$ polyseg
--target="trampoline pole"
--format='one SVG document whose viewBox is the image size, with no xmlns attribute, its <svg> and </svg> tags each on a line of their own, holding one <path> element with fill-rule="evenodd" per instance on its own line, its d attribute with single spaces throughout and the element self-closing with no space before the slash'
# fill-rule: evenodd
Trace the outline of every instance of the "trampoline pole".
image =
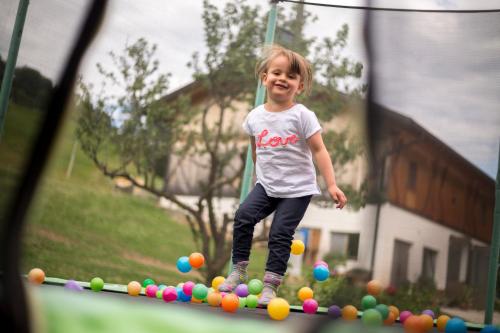
<svg viewBox="0 0 500 333">
<path fill-rule="evenodd" d="M 19 0 L 19 4 L 13 29 L 10 44 L 0 91 L 0 140 L 2 135 L 11 87 L 19 49 L 29 3 L 29 0 Z"/>
<path fill-rule="evenodd" d="M 494 303 L 496 296 L 496 287 L 498 274 L 499 262 L 500 234 L 500 146 L 499 148 L 499 159 L 497 169 L 495 196 L 495 201 L 493 221 L 492 235 L 490 249 L 489 263 L 486 307 L 484 323 L 487 324 L 492 324 L 493 311 L 494 307 Z"/>
<path fill-rule="evenodd" d="M 252 149 L 250 143 L 247 148 L 246 162 L 245 165 L 240 196 L 240 204 L 244 201 L 250 191 L 250 187 L 254 168 L 252 157 Z M 265 45 L 269 45 L 273 44 L 276 26 L 277 10 L 277 4 L 278 0 L 271 0 L 270 3 L 271 7 L 269 13 L 267 23 L 265 39 Z M 265 95 L 265 89 L 259 78 L 258 82 L 254 106 L 260 105 L 264 103 Z M 228 274 L 232 271 L 232 259 L 230 259 L 229 264 L 228 270 Z"/>
</svg>

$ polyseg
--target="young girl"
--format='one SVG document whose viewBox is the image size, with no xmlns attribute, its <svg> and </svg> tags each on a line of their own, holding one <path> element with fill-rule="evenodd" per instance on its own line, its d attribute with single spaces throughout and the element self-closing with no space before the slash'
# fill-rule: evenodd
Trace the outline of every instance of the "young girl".
<svg viewBox="0 0 500 333">
<path fill-rule="evenodd" d="M 267 305 L 271 299 L 275 297 L 284 275 L 290 254 L 290 248 L 296 228 L 304 215 L 312 196 L 321 193 L 317 185 L 313 157 L 326 183 L 330 195 L 340 209 L 344 207 L 347 201 L 346 197 L 336 183 L 332 163 L 322 139 L 320 125 L 314 113 L 301 104 L 295 103 L 295 97 L 304 91 L 309 92 L 312 82 L 312 72 L 310 64 L 299 54 L 279 46 L 273 46 L 257 65 L 256 72 L 267 92 L 267 102 L 250 111 L 243 124 L 244 130 L 250 135 L 253 161 L 256 166 L 257 183 L 236 212 L 233 235 L 232 271 L 223 284 L 219 286 L 219 291 L 232 291 L 238 284 L 247 282 L 247 269 L 254 229 L 257 223 L 274 212 L 274 217 L 270 229 L 268 246 L 269 251 L 264 278 L 264 288 L 259 299 L 259 305 Z"/>
</svg>

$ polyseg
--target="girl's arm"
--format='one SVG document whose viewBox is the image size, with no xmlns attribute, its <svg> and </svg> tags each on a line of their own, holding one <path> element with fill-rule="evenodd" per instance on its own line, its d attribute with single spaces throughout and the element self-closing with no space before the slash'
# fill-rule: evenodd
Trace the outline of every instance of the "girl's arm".
<svg viewBox="0 0 500 333">
<path fill-rule="evenodd" d="M 307 142 L 312 152 L 315 161 L 318 168 L 326 183 L 329 193 L 332 198 L 337 204 L 337 208 L 341 209 L 345 206 L 347 202 L 347 198 L 340 188 L 336 184 L 334 171 L 331 159 L 325 146 L 320 131 L 318 131 L 309 138 Z"/>
</svg>

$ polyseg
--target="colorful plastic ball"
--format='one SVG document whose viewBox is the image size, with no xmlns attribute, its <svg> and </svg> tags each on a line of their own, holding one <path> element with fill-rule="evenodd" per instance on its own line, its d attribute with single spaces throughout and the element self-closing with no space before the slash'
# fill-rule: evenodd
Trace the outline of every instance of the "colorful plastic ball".
<svg viewBox="0 0 500 333">
<path fill-rule="evenodd" d="M 382 284 L 377 280 L 372 280 L 368 282 L 366 287 L 367 291 L 367 293 L 373 296 L 379 296 L 382 290 Z"/>
<path fill-rule="evenodd" d="M 305 248 L 305 247 L 304 243 L 300 240 L 293 240 L 291 246 L 291 254 L 296 255 L 300 255 L 304 252 Z"/>
<path fill-rule="evenodd" d="M 388 316 L 383 322 L 383 324 L 387 326 L 393 325 L 395 322 L 397 317 L 394 312 L 390 311 L 389 312 Z"/>
<path fill-rule="evenodd" d="M 201 304 L 203 301 L 202 300 L 197 298 L 193 296 L 191 298 L 191 302 L 194 303 Z"/>
<path fill-rule="evenodd" d="M 345 320 L 355 320 L 357 319 L 358 313 L 357 308 L 352 305 L 347 305 L 342 308 L 342 318 Z"/>
<path fill-rule="evenodd" d="M 375 297 L 371 295 L 366 295 L 362 298 L 361 303 L 363 311 L 364 310 L 375 308 L 376 304 L 377 306 L 377 301 Z"/>
<path fill-rule="evenodd" d="M 307 299 L 312 299 L 314 294 L 312 289 L 308 287 L 303 287 L 301 288 L 300 288 L 297 294 L 298 298 L 303 302 Z"/>
<path fill-rule="evenodd" d="M 246 305 L 246 297 L 239 297 L 239 308 L 244 308 Z"/>
<path fill-rule="evenodd" d="M 45 274 L 43 270 L 39 268 L 34 268 L 30 270 L 28 274 L 28 281 L 29 281 L 34 284 L 41 284 L 44 282 L 45 278 Z"/>
<path fill-rule="evenodd" d="M 420 318 L 422 328 L 424 332 L 426 332 L 432 329 L 434 325 L 434 320 L 430 315 L 426 314 L 422 314 L 418 317 Z"/>
<path fill-rule="evenodd" d="M 156 298 L 161 299 L 162 299 L 163 294 L 163 290 L 162 290 L 158 288 L 157 292 L 156 293 Z"/>
<path fill-rule="evenodd" d="M 269 303 L 267 307 L 267 311 L 270 317 L 274 320 L 283 320 L 287 318 L 290 312 L 290 306 L 288 302 L 284 299 L 282 298 L 273 298 Z"/>
<path fill-rule="evenodd" d="M 69 290 L 76 291 L 83 291 L 83 287 L 74 280 L 68 280 L 65 284 L 65 288 Z"/>
<path fill-rule="evenodd" d="M 396 294 L 397 290 L 396 286 L 390 285 L 385 289 L 385 293 L 388 295 L 392 295 L 391 296 Z"/>
<path fill-rule="evenodd" d="M 316 280 L 322 282 L 320 281 L 324 281 L 329 278 L 330 273 L 327 267 L 326 267 L 322 265 L 318 265 L 320 266 L 316 266 L 313 270 L 313 275 Z"/>
<path fill-rule="evenodd" d="M 220 293 L 216 292 L 211 292 L 213 293 L 209 293 L 207 297 L 207 303 L 211 306 L 216 307 L 220 306 L 222 300 L 222 296 Z"/>
<path fill-rule="evenodd" d="M 187 273 L 187 272 L 191 271 L 192 268 L 189 262 L 189 258 L 187 256 L 183 256 L 178 259 L 176 265 L 178 270 L 183 273 Z"/>
<path fill-rule="evenodd" d="M 399 314 L 399 318 L 400 322 L 404 324 L 404 323 L 406 320 L 408 318 L 413 315 L 412 312 L 408 311 L 403 311 Z"/>
<path fill-rule="evenodd" d="M 195 283 L 191 281 L 188 281 L 183 284 L 182 289 L 185 295 L 192 296 L 192 292 L 195 285 Z"/>
<path fill-rule="evenodd" d="M 396 306 L 392 305 L 391 305 L 387 308 L 389 308 L 389 311 L 394 313 L 395 317 L 396 320 L 399 316 L 399 310 Z"/>
<path fill-rule="evenodd" d="M 488 325 L 481 329 L 480 333 L 500 333 L 500 330 L 496 327 L 492 325 Z"/>
<path fill-rule="evenodd" d="M 314 314 L 317 312 L 318 306 L 318 302 L 315 300 L 311 298 L 310 299 L 306 299 L 303 303 L 303 309 L 304 313 L 310 314 Z"/>
<path fill-rule="evenodd" d="M 314 263 L 313 268 L 314 268 L 321 265 L 327 267 L 327 268 L 329 267 L 328 263 L 325 263 L 327 262 L 320 260 L 318 260 Z"/>
<path fill-rule="evenodd" d="M 159 285 L 158 286 L 159 290 L 162 290 L 166 288 L 167 286 L 165 284 L 161 284 Z"/>
<path fill-rule="evenodd" d="M 155 281 L 154 280 L 150 278 L 146 278 L 143 282 L 142 287 L 145 288 L 149 285 L 155 284 Z"/>
<path fill-rule="evenodd" d="M 263 287 L 263 283 L 261 280 L 257 279 L 253 279 L 248 282 L 248 289 L 249 293 L 253 295 L 257 295 L 262 292 Z"/>
<path fill-rule="evenodd" d="M 425 309 L 427 310 L 422 311 L 422 314 L 426 314 L 430 316 L 433 320 L 435 317 L 435 315 L 433 311 L 429 309 Z"/>
<path fill-rule="evenodd" d="M 258 305 L 258 297 L 255 295 L 254 295 L 251 294 L 246 297 L 246 304 L 247 308 L 256 308 Z"/>
<path fill-rule="evenodd" d="M 222 298 L 221 305 L 221 306 L 225 312 L 236 312 L 239 306 L 239 300 L 237 295 L 233 294 L 227 294 L 226 296 Z"/>
<path fill-rule="evenodd" d="M 446 325 L 448 321 L 449 319 L 450 321 L 450 317 L 446 315 L 441 315 L 437 318 L 436 325 L 437 327 L 440 332 L 444 332 L 445 330 Z"/>
<path fill-rule="evenodd" d="M 149 297 L 153 298 L 156 297 L 156 294 L 159 289 L 158 290 L 158 286 L 154 285 L 148 285 L 145 290 L 146 296 Z"/>
<path fill-rule="evenodd" d="M 383 319 L 381 313 L 375 309 L 372 308 L 365 311 L 363 313 L 361 318 L 364 325 L 367 326 L 372 327 L 381 326 L 383 322 Z"/>
<path fill-rule="evenodd" d="M 96 292 L 98 292 L 102 290 L 104 286 L 104 282 L 102 279 L 98 277 L 95 277 L 91 280 L 90 285 L 91 289 Z"/>
<path fill-rule="evenodd" d="M 130 296 L 138 296 L 140 293 L 142 288 L 140 283 L 136 281 L 132 281 L 128 283 L 127 287 L 127 291 Z"/>
<path fill-rule="evenodd" d="M 223 283 L 225 280 L 226 279 L 222 276 L 218 276 L 214 278 L 213 277 L 212 283 L 212 287 L 214 290 L 218 290 L 219 285 Z"/>
<path fill-rule="evenodd" d="M 191 295 L 186 295 L 181 289 L 177 291 L 178 295 L 177 300 L 181 301 L 182 302 L 190 302 L 192 297 Z"/>
<path fill-rule="evenodd" d="M 163 300 L 168 303 L 168 302 L 172 302 L 176 300 L 177 300 L 178 296 L 177 289 L 173 287 L 168 287 L 163 290 L 162 295 Z"/>
<path fill-rule="evenodd" d="M 249 295 L 248 286 L 245 284 L 238 284 L 234 290 L 234 293 L 239 297 L 246 297 Z"/>
<path fill-rule="evenodd" d="M 190 255 L 188 260 L 190 265 L 194 268 L 198 268 L 202 267 L 205 261 L 205 260 L 204 256 L 201 253 L 195 252 Z"/>
<path fill-rule="evenodd" d="M 447 323 L 445 327 L 445 332 L 448 333 L 465 333 L 467 332 L 467 328 L 465 323 L 462 319 L 458 318 L 454 317 L 456 318 L 451 318 Z"/>
<path fill-rule="evenodd" d="M 342 313 L 342 311 L 339 306 L 335 305 L 331 305 L 328 309 L 328 314 L 332 319 L 336 319 L 341 317 Z"/>
<path fill-rule="evenodd" d="M 381 315 L 383 320 L 387 319 L 387 318 L 389 314 L 389 309 L 387 305 L 383 304 L 378 304 L 375 306 L 375 310 L 379 311 Z"/>
<path fill-rule="evenodd" d="M 197 299 L 202 300 L 206 298 L 208 293 L 208 289 L 204 284 L 198 283 L 192 289 L 192 295 Z"/>
<path fill-rule="evenodd" d="M 411 315 L 405 320 L 404 325 L 405 332 L 412 333 L 419 333 L 423 330 L 422 323 L 418 315 Z"/>
</svg>

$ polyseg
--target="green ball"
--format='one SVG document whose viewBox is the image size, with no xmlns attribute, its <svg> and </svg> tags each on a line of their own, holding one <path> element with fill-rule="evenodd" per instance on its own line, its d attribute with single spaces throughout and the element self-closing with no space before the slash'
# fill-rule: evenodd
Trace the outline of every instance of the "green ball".
<svg viewBox="0 0 500 333">
<path fill-rule="evenodd" d="M 248 284 L 248 290 L 250 294 L 254 295 L 258 295 L 263 289 L 263 284 L 261 280 L 256 279 L 252 279 Z"/>
<path fill-rule="evenodd" d="M 246 297 L 246 306 L 249 308 L 256 308 L 258 305 L 258 297 L 255 295 L 251 294 Z"/>
<path fill-rule="evenodd" d="M 361 318 L 364 325 L 367 326 L 373 327 L 382 325 L 383 321 L 381 313 L 375 309 L 369 309 L 365 311 L 364 311 Z"/>
<path fill-rule="evenodd" d="M 162 299 L 163 291 L 164 290 L 159 289 L 156 293 L 156 297 L 159 299 Z"/>
<path fill-rule="evenodd" d="M 205 299 L 206 298 L 208 293 L 208 288 L 203 284 L 199 283 L 195 285 L 192 290 L 192 294 L 196 299 L 201 300 Z"/>
<path fill-rule="evenodd" d="M 246 297 L 241 297 L 237 298 L 239 299 L 239 308 L 244 308 L 246 305 Z"/>
<path fill-rule="evenodd" d="M 363 297 L 361 301 L 362 309 L 365 310 L 375 308 L 376 304 L 377 306 L 377 301 L 375 297 L 371 295 L 367 295 Z"/>
<path fill-rule="evenodd" d="M 389 309 L 387 305 L 383 304 L 378 304 L 375 306 L 375 310 L 379 311 L 381 315 L 383 320 L 386 320 L 388 317 L 389 313 Z"/>
<path fill-rule="evenodd" d="M 99 278 L 100 277 L 96 277 L 92 279 L 90 283 L 90 286 L 93 291 L 98 292 L 102 290 L 104 286 L 104 282 L 103 279 Z"/>
<path fill-rule="evenodd" d="M 148 278 L 144 280 L 142 286 L 144 288 L 146 288 L 148 285 L 155 284 L 155 281 L 150 278 Z"/>
</svg>

